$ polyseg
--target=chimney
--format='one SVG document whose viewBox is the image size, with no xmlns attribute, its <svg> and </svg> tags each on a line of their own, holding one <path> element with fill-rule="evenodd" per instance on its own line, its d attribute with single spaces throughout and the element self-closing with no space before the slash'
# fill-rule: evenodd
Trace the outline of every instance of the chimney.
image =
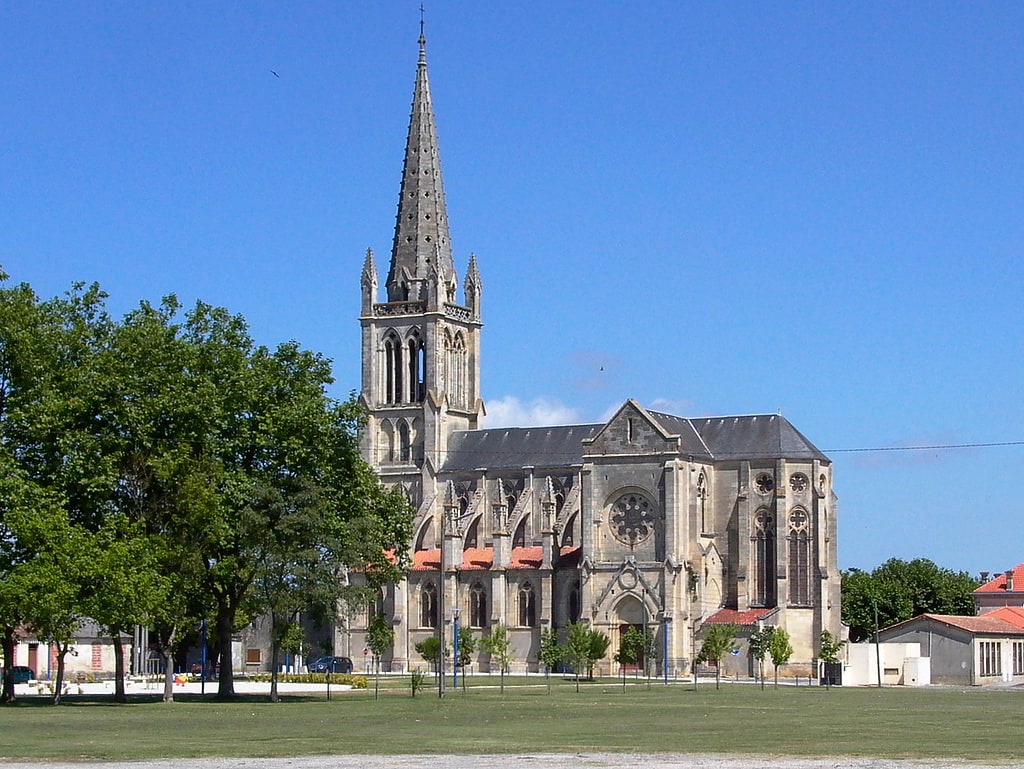
<svg viewBox="0 0 1024 769">
<path fill-rule="evenodd" d="M 1013 570 L 1008 570 L 1005 572 L 1006 578 L 1006 588 L 1005 588 L 1007 592 L 1014 592 L 1014 574 Z"/>
<path fill-rule="evenodd" d="M 980 574 L 980 578 L 982 583 L 985 583 L 989 581 L 989 574 L 991 574 L 987 571 L 981 571 Z"/>
</svg>

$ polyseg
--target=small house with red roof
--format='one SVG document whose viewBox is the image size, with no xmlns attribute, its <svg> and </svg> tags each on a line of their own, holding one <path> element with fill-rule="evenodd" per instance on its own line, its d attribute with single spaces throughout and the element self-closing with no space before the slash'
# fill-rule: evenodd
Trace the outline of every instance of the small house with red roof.
<svg viewBox="0 0 1024 769">
<path fill-rule="evenodd" d="M 880 630 L 879 641 L 883 643 L 916 643 L 920 645 L 920 656 L 930 658 L 931 682 L 935 684 L 962 685 L 986 685 L 1012 683 L 1024 683 L 1024 607 L 1002 606 L 976 616 L 924 614 Z"/>
</svg>

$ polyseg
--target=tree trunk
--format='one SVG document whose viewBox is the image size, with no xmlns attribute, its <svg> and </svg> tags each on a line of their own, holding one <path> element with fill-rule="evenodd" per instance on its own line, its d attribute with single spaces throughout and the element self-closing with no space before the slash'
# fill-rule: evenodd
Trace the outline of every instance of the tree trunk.
<svg viewBox="0 0 1024 769">
<path fill-rule="evenodd" d="M 114 701 L 121 703 L 127 702 L 124 683 L 125 679 L 125 671 L 124 650 L 121 638 L 121 631 L 119 626 L 111 627 L 111 635 L 113 644 L 115 659 L 115 686 Z"/>
<path fill-rule="evenodd" d="M 70 651 L 71 641 L 57 642 L 58 649 L 56 678 L 54 682 L 53 696 L 52 700 L 54 705 L 59 705 L 61 701 L 65 672 L 65 662 L 67 653 Z"/>
<path fill-rule="evenodd" d="M 13 670 L 15 651 L 15 639 L 14 628 L 6 625 L 3 629 L 3 635 L 0 643 L 2 643 L 4 660 L 2 690 L 0 694 L 0 703 L 13 703 L 15 699 L 13 676 Z"/>
<path fill-rule="evenodd" d="M 233 681 L 232 639 L 235 609 L 232 604 L 219 602 L 216 615 L 217 641 L 220 667 L 219 669 L 217 698 L 222 699 L 230 699 L 235 696 Z"/>
<path fill-rule="evenodd" d="M 161 646 L 160 650 L 164 663 L 165 672 L 164 679 L 163 701 L 169 703 L 174 701 L 174 669 L 173 647 L 176 636 L 176 628 L 172 628 L 167 636 L 159 638 Z"/>
<path fill-rule="evenodd" d="M 276 703 L 280 701 L 278 690 L 278 673 L 279 643 L 276 639 L 278 633 L 274 632 L 274 640 L 272 640 L 271 653 L 271 676 L 270 701 Z"/>
</svg>

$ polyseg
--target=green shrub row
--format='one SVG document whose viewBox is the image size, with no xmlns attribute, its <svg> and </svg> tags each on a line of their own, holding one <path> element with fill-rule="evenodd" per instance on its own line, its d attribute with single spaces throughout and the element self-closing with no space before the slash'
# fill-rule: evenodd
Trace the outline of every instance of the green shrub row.
<svg viewBox="0 0 1024 769">
<path fill-rule="evenodd" d="M 335 685 L 347 685 L 357 689 L 366 689 L 368 685 L 368 678 L 362 675 L 346 674 L 309 673 L 301 674 L 278 673 L 278 679 L 279 683 L 301 683 L 324 684 L 329 682 Z M 271 678 L 271 672 L 251 674 L 247 676 L 248 680 L 260 682 L 269 682 Z"/>
</svg>

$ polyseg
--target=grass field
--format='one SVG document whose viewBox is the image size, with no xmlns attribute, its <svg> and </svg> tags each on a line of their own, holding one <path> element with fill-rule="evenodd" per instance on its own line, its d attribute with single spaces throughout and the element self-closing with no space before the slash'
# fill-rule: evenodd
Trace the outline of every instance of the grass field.
<svg viewBox="0 0 1024 769">
<path fill-rule="evenodd" d="M 121 706 L 99 699 L 69 699 L 59 707 L 26 698 L 0 710 L 0 763 L 5 759 L 59 760 L 336 754 L 571 752 L 577 751 L 764 754 L 803 756 L 867 756 L 913 758 L 958 758 L 999 763 L 1024 761 L 1024 691 L 996 690 L 782 687 L 764 690 L 750 684 L 727 684 L 717 691 L 713 684 L 631 685 L 624 690 L 614 681 L 585 684 L 577 695 L 572 682 L 557 679 L 551 693 L 536 679 L 509 679 L 504 695 L 474 679 L 468 692 L 449 691 L 443 700 L 430 688 L 412 698 L 403 680 L 390 678 L 376 701 L 371 690 L 336 694 L 329 703 L 323 696 L 290 697 L 275 705 L 258 696 L 226 702 L 191 697 L 168 705 L 146 697 Z"/>
</svg>

